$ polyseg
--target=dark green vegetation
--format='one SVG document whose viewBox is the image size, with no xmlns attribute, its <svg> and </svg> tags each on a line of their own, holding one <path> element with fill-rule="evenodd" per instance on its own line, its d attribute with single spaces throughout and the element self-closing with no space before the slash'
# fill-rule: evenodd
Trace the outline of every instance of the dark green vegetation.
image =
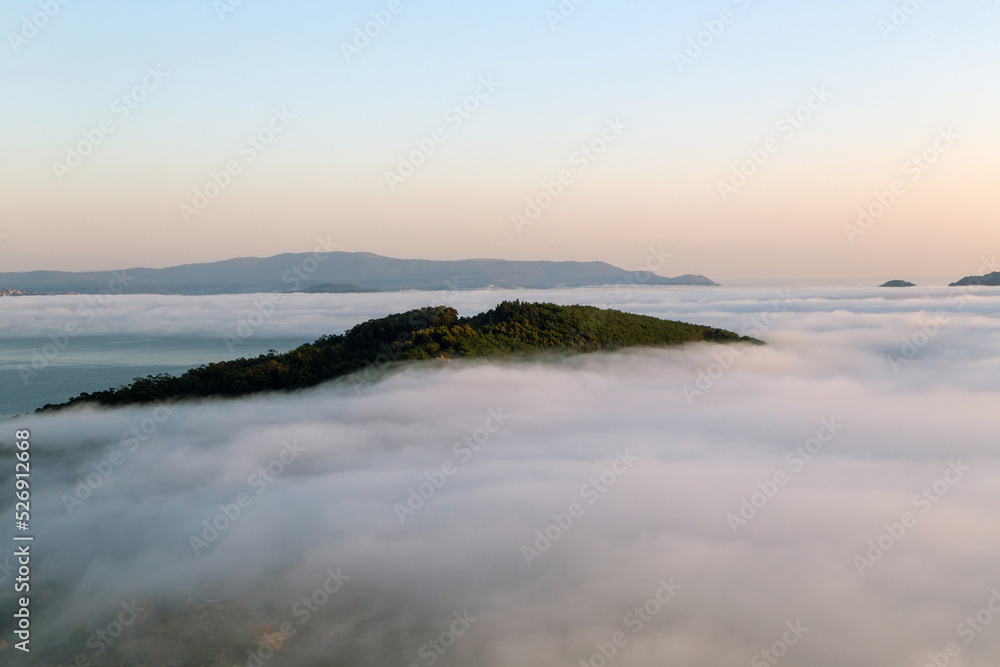
<svg viewBox="0 0 1000 667">
<path fill-rule="evenodd" d="M 915 284 L 907 281 L 901 280 L 891 280 L 881 285 L 881 287 L 894 288 L 915 287 Z"/>
<path fill-rule="evenodd" d="M 82 394 L 65 405 L 93 403 L 110 406 L 205 397 L 235 397 L 264 391 L 301 389 L 366 369 L 383 367 L 389 363 L 440 358 L 503 358 L 550 351 L 582 353 L 638 346 L 665 346 L 699 341 L 761 343 L 725 330 L 586 306 L 571 306 L 513 301 L 500 303 L 494 310 L 461 319 L 452 307 L 431 307 L 361 323 L 342 335 L 326 336 L 281 355 L 273 352 L 256 358 L 214 363 L 196 368 L 178 377 L 161 375 L 137 378 L 132 385 L 90 394 Z"/>
</svg>

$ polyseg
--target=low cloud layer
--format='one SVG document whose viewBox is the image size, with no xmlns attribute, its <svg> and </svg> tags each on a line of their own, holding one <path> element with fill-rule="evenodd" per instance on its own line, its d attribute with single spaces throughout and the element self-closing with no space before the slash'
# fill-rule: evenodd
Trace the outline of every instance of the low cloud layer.
<svg viewBox="0 0 1000 667">
<path fill-rule="evenodd" d="M 495 306 L 500 300 L 544 301 L 567 305 L 580 303 L 673 318 L 699 318 L 699 322 L 736 329 L 749 324 L 753 317 L 770 312 L 826 315 L 839 312 L 877 315 L 888 313 L 961 312 L 991 314 L 1000 288 L 988 288 L 828 289 L 811 288 L 785 289 L 672 288 L 622 284 L 616 287 L 557 290 L 488 290 L 421 292 L 416 291 L 373 294 L 264 294 L 208 296 L 106 295 L 23 297 L 5 300 L 0 316 L 0 335 L 4 338 L 39 338 L 65 331 L 68 326 L 75 326 L 79 336 L 209 337 L 216 338 L 235 334 L 241 323 L 250 326 L 251 335 L 269 339 L 311 339 L 331 333 L 340 333 L 363 320 L 430 305 L 450 305 L 466 317 Z M 783 318 L 781 328 L 795 327 L 794 318 Z"/>
<path fill-rule="evenodd" d="M 502 364 L 477 362 L 414 366 L 367 383 L 342 382 L 291 395 L 110 411 L 87 409 L 17 420 L 32 432 L 38 642 L 78 641 L 112 622 L 123 601 L 150 600 L 161 610 L 206 600 L 236 601 L 294 627 L 330 665 L 604 665 L 682 665 L 922 666 L 953 641 L 965 666 L 993 665 L 1000 648 L 1000 615 L 988 610 L 994 590 L 1000 590 L 1000 463 L 997 450 L 1000 353 L 1000 292 L 932 289 L 894 293 L 871 290 L 669 290 L 530 292 L 532 300 L 593 303 L 729 328 L 766 339 L 767 347 L 692 346 Z M 428 303 L 426 294 L 295 297 L 282 315 L 268 319 L 266 335 L 342 330 L 364 319 Z M 216 336 L 252 297 L 119 297 L 126 323 L 95 319 L 101 330 L 196 326 Z M 43 330 L 58 323 L 58 315 L 7 311 L 0 324 L 6 336 L 17 323 Z M 496 292 L 459 293 L 452 303 L 466 315 L 496 304 Z M 13 480 L 7 466 L 0 478 L 0 514 L 11 514 Z"/>
</svg>

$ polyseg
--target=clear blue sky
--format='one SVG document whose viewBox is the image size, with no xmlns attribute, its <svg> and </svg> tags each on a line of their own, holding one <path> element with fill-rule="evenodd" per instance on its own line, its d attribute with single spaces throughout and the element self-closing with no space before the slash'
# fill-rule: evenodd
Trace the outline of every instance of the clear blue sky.
<svg viewBox="0 0 1000 667">
<path fill-rule="evenodd" d="M 1000 7 L 995 0 L 929 0 L 886 35 L 895 2 L 849 0 L 838 3 L 738 0 L 702 3 L 585 1 L 567 20 L 550 25 L 559 1 L 276 3 L 248 0 L 220 16 L 221 0 L 185 0 L 157 3 L 70 0 L 42 22 L 40 3 L 15 0 L 6 4 L 0 60 L 4 92 L 0 107 L 0 270 L 85 269 L 164 265 L 313 249 L 317 237 L 331 238 L 345 249 L 424 258 L 600 259 L 635 269 L 655 245 L 674 255 L 664 274 L 698 272 L 723 281 L 919 276 L 970 272 L 1000 248 L 998 157 L 1000 153 Z M 949 127 L 958 137 L 917 180 L 906 174 L 906 163 Z M 438 129 L 440 142 L 413 174 L 391 187 L 385 175 Z M 515 221 L 563 170 L 572 180 L 548 208 L 518 231 Z M 769 139 L 776 139 L 766 163 L 724 198 L 720 186 Z M 380 10 L 393 18 L 361 52 L 345 58 L 342 46 Z M 781 118 L 807 102 L 820 85 L 831 93 L 790 136 L 777 129 Z M 858 229 L 859 208 L 868 208 L 898 179 L 906 186 L 882 216 Z M 583 171 L 577 150 L 600 136 L 614 118 L 625 126 Z M 197 195 L 231 161 L 238 167 L 229 184 L 196 215 Z M 93 138 L 106 118 L 113 130 L 76 166 L 67 171 L 67 148 Z M 444 114 L 478 89 L 483 98 L 459 125 Z M 699 34 L 707 47 L 681 71 L 675 59 Z M 269 126 L 281 128 L 261 151 L 243 143 Z M 125 114 L 120 98 L 145 81 L 151 85 Z M 166 73 L 162 83 L 148 77 L 148 67 Z M 293 121 L 273 120 L 274 110 L 287 110 Z M 492 93 L 478 82 L 490 79 L 500 83 Z"/>
</svg>

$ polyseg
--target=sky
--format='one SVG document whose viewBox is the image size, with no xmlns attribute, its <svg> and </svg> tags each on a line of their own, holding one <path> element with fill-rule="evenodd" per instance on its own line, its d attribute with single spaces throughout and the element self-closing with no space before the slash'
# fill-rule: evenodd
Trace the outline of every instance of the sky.
<svg viewBox="0 0 1000 667">
<path fill-rule="evenodd" d="M 331 238 L 343 249 L 405 258 L 603 260 L 631 270 L 642 266 L 653 247 L 672 253 L 663 274 L 700 273 L 724 283 L 925 280 L 938 284 L 972 274 L 1000 248 L 997 111 L 1000 107 L 1000 6 L 995 0 L 802 2 L 730 0 L 705 3 L 526 0 L 420 3 L 403 0 L 348 3 L 185 0 L 162 3 L 11 0 L 0 20 L 0 77 L 0 271 L 107 269 L 178 264 L 313 250 L 317 238 Z"/>
<path fill-rule="evenodd" d="M 999 290 L 918 288 L 885 295 L 874 289 L 721 289 L 702 292 L 640 288 L 561 291 L 564 300 L 616 304 L 628 311 L 703 322 L 758 335 L 767 346 L 698 345 L 503 363 L 459 361 L 378 372 L 296 393 L 110 410 L 87 408 L 21 417 L 17 426 L 32 431 L 32 505 L 36 543 L 32 585 L 57 594 L 32 598 L 33 640 L 95 661 L 96 633 L 112 624 L 123 603 L 148 599 L 156 611 L 206 599 L 263 607 L 272 623 L 290 622 L 300 638 L 336 630 L 338 641 L 320 645 L 328 665 L 602 665 L 594 656 L 622 631 L 613 665 L 624 667 L 774 664 L 761 653 L 772 649 L 788 665 L 924 666 L 953 643 L 951 664 L 991 667 L 1000 651 L 1000 514 L 1000 460 L 996 444 Z M 221 338 L 233 325 L 229 314 L 253 307 L 251 295 L 192 297 L 120 296 L 88 334 L 120 339 L 121 312 L 129 313 L 129 337 L 187 332 L 186 318 Z M 363 319 L 427 303 L 425 293 L 290 296 L 256 333 L 335 331 Z M 60 296 L 52 312 L 5 312 L 0 323 L 45 331 L 85 297 Z M 456 614 L 476 619 L 443 655 L 427 654 L 428 643 L 450 628 Z M 162 637 L 162 627 L 150 619 L 127 628 L 114 649 Z M 495 294 L 480 290 L 456 296 L 456 307 L 469 314 L 495 303 Z M 321 594 L 311 616 L 295 606 L 328 582 L 331 571 L 344 581 L 334 594 Z M 0 470 L 0 512 L 14 511 L 13 470 Z M 0 554 L 0 589 L 15 576 Z M 196 312 L 205 297 L 214 300 L 212 312 Z M 15 526 L 4 523 L 0 537 L 8 540 Z"/>
</svg>

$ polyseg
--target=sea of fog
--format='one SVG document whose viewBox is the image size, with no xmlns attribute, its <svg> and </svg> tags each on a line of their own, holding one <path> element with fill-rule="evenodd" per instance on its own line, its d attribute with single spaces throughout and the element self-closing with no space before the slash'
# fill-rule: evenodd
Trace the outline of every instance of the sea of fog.
<svg viewBox="0 0 1000 667">
<path fill-rule="evenodd" d="M 245 604 L 300 638 L 260 664 L 695 667 L 746 665 L 996 667 L 1000 638 L 1000 288 L 761 289 L 619 288 L 546 291 L 199 297 L 121 296 L 89 312 L 79 296 L 0 299 L 1 414 L 11 415 L 143 375 L 295 345 L 375 317 L 426 305 L 448 304 L 469 316 L 506 299 L 592 304 L 726 328 L 763 339 L 767 346 L 696 345 L 506 363 L 427 363 L 287 395 L 114 410 L 86 409 L 13 418 L 0 430 L 0 540 L 12 544 L 13 486 L 11 446 L 16 428 L 32 432 L 33 636 L 38 650 L 100 662 L 95 633 L 109 628 L 130 600 L 174 610 L 205 599 Z M 47 344 L 60 347 L 51 361 L 25 380 L 20 373 Z M 13 558 L 0 554 L 0 595 L 14 585 Z M 152 619 L 130 625 L 117 642 L 141 635 Z M 13 644 L 11 619 L 3 612 L 0 637 Z M 61 338 L 71 323 L 78 335 Z"/>
</svg>

